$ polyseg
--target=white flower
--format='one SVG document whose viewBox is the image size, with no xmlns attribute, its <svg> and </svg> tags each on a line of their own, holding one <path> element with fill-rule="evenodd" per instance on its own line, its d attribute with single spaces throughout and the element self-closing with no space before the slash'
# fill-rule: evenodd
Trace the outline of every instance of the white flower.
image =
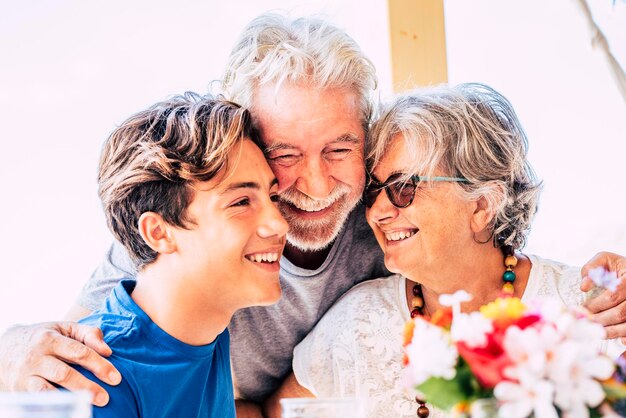
<svg viewBox="0 0 626 418">
<path fill-rule="evenodd" d="M 455 377 L 456 372 L 455 368 L 458 358 L 458 353 L 455 346 L 450 343 L 449 334 L 441 328 L 430 323 L 420 318 L 416 318 L 412 341 L 405 347 L 405 351 L 410 361 L 405 370 L 404 381 L 410 386 L 419 385 L 431 377 L 441 377 L 447 379 L 451 379 Z"/>
<path fill-rule="evenodd" d="M 603 326 L 584 317 L 576 317 L 573 312 L 564 311 L 553 320 L 557 328 L 564 338 L 570 340 L 578 341 L 583 343 L 587 343 L 590 347 L 593 347 L 595 342 L 606 338 L 606 331 Z"/>
<path fill-rule="evenodd" d="M 453 341 L 457 342 L 462 341 L 470 348 L 485 347 L 487 343 L 487 334 L 493 331 L 493 326 L 492 321 L 485 317 L 479 312 L 473 312 L 469 314 L 461 314 L 457 317 L 454 317 L 451 328 L 451 336 Z"/>
<path fill-rule="evenodd" d="M 566 310 L 562 303 L 556 299 L 552 298 L 536 298 L 527 303 L 528 309 L 527 313 L 537 315 L 542 318 L 542 321 L 549 322 L 553 322 Z"/>
<path fill-rule="evenodd" d="M 460 303 L 466 302 L 471 300 L 472 296 L 467 292 L 463 290 L 459 290 L 452 294 L 446 294 L 440 295 L 439 300 L 440 304 L 444 306 L 453 307 L 456 305 L 460 305 Z"/>
<path fill-rule="evenodd" d="M 503 343 L 506 353 L 513 362 L 513 365 L 508 367 L 505 371 L 505 375 L 510 378 L 519 379 L 526 375 L 533 376 L 537 379 L 543 378 L 546 375 L 548 362 L 561 339 L 555 327 L 550 324 L 544 324 L 541 326 L 534 326 L 528 327 L 523 330 L 516 326 L 509 327 L 506 332 Z"/>
<path fill-rule="evenodd" d="M 440 295 L 439 300 L 440 304 L 444 306 L 452 307 L 453 316 L 453 320 L 460 315 L 461 311 L 460 307 L 461 303 L 469 301 L 472 299 L 472 295 L 467 292 L 463 290 L 459 290 L 452 294 L 446 294 Z"/>
<path fill-rule="evenodd" d="M 590 343 L 571 340 L 566 340 L 555 349 L 554 354 L 549 366 L 549 378 L 556 383 L 555 403 L 562 409 L 569 412 L 574 416 L 588 416 L 587 407 L 596 407 L 603 401 L 605 394 L 600 383 L 597 379 L 601 380 L 608 379 L 613 373 L 615 367 L 609 358 L 597 352 Z"/>
<path fill-rule="evenodd" d="M 501 418 L 525 418 L 529 416 L 533 413 L 535 418 L 559 418 L 553 403 L 554 385 L 550 382 L 546 380 L 535 380 L 526 375 L 526 378 L 522 378 L 519 383 L 508 381 L 503 381 L 497 384 L 494 389 L 494 395 L 501 403 L 498 415 Z"/>
<path fill-rule="evenodd" d="M 616 291 L 617 287 L 620 283 L 620 279 L 617 277 L 617 273 L 613 271 L 607 271 L 602 267 L 598 267 L 589 271 L 588 276 L 593 282 L 597 287 L 606 288 L 612 292 Z"/>
<path fill-rule="evenodd" d="M 486 330 L 488 320 L 482 321 L 476 316 L 470 317 L 461 313 L 460 303 L 471 301 L 472 295 L 463 290 L 459 290 L 452 294 L 446 294 L 440 295 L 439 299 L 440 305 L 452 307 L 452 316 L 451 333 L 453 341 L 464 341 L 472 347 L 485 346 L 487 341 L 485 333 L 493 329 L 490 323 L 489 325 L 490 329 Z M 477 330 L 477 334 L 473 334 L 473 330 L 472 325 L 479 325 L 481 328 Z M 483 317 L 478 312 L 478 316 Z"/>
<path fill-rule="evenodd" d="M 558 300 L 551 298 L 535 299 L 528 303 L 528 313 L 539 316 L 542 324 L 553 324 L 557 329 L 562 339 L 573 339 L 582 341 L 586 341 L 592 344 L 606 337 L 605 331 L 603 327 L 589 319 L 589 312 L 584 308 L 577 306 L 566 307 Z"/>
<path fill-rule="evenodd" d="M 520 381 L 518 391 L 532 391 L 524 382 L 544 380 L 554 383 L 554 402 L 558 407 L 576 417 L 588 417 L 588 407 L 597 407 L 605 397 L 601 384 L 597 381 L 609 378 L 613 374 L 614 366 L 610 359 L 598 353 L 594 342 L 605 336 L 603 327 L 564 309 L 557 310 L 553 304 L 547 303 L 539 309 L 554 321 L 536 324 L 523 330 L 513 326 L 508 329 L 503 342 L 506 352 L 514 364 L 505 371 L 506 377 Z"/>
</svg>

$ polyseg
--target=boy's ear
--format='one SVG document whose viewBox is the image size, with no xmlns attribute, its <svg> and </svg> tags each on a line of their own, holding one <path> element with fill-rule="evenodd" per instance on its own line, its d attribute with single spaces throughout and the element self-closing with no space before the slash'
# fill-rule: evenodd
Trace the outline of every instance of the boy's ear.
<svg viewBox="0 0 626 418">
<path fill-rule="evenodd" d="M 148 246 L 157 253 L 170 254 L 176 251 L 176 245 L 172 232 L 171 234 L 170 226 L 159 214 L 152 212 L 144 212 L 140 217 L 138 223 L 138 227 L 140 235 Z"/>
</svg>

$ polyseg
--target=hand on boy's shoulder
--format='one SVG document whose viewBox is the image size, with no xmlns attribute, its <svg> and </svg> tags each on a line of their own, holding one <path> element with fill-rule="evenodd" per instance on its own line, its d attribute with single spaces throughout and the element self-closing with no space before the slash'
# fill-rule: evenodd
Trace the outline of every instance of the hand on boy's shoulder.
<svg viewBox="0 0 626 418">
<path fill-rule="evenodd" d="M 50 322 L 25 326 L 15 326 L 6 331 L 0 338 L 0 387 L 5 390 L 18 391 L 31 391 L 54 390 L 55 386 L 73 390 L 89 390 L 94 396 L 94 404 L 105 405 L 108 401 L 108 396 L 101 386 L 86 378 L 66 363 L 79 365 L 91 370 L 99 380 L 113 385 L 119 383 L 121 376 L 109 361 L 104 358 L 111 355 L 111 349 L 104 343 L 101 330 L 90 326 L 73 322 Z"/>
</svg>

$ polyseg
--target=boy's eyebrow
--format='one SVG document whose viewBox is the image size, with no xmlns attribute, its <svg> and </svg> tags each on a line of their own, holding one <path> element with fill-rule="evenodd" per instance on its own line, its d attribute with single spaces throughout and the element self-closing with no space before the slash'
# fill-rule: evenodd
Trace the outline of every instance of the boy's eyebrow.
<svg viewBox="0 0 626 418">
<path fill-rule="evenodd" d="M 231 184 L 219 194 L 221 195 L 238 189 L 247 188 L 251 188 L 257 190 L 261 189 L 260 183 L 256 182 L 239 182 Z M 270 188 L 279 183 L 277 178 L 273 178 L 269 185 Z"/>
</svg>

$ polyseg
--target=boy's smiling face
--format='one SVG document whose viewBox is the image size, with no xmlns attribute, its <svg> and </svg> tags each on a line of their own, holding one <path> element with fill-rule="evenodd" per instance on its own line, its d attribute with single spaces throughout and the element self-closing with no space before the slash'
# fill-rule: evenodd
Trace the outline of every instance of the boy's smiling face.
<svg viewBox="0 0 626 418">
<path fill-rule="evenodd" d="M 206 293 L 207 300 L 213 300 L 221 306 L 236 309 L 248 306 L 273 304 L 278 300 L 281 294 L 279 278 L 279 263 L 283 250 L 288 226 L 276 206 L 278 184 L 261 151 L 252 141 L 246 139 L 232 151 L 228 158 L 229 169 L 209 181 L 193 184 L 194 196 L 187 210 L 189 222 L 188 229 L 172 228 L 181 275 L 195 292 Z"/>
</svg>

